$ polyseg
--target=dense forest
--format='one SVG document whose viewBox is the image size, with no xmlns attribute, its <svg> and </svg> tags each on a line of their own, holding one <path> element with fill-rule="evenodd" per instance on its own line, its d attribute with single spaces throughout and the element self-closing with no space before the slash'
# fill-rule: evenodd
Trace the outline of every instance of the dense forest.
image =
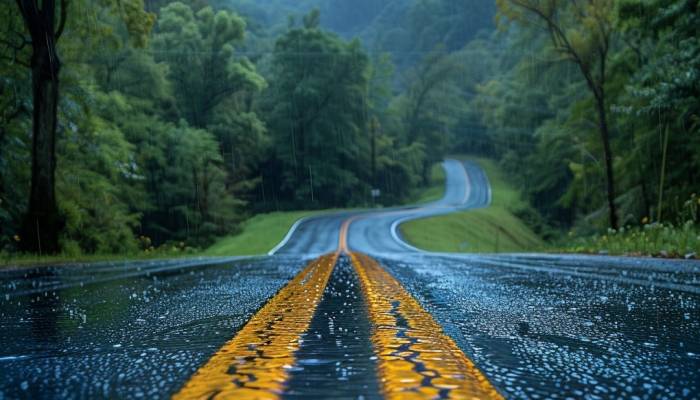
<svg viewBox="0 0 700 400">
<path fill-rule="evenodd" d="M 577 235 L 589 235 L 607 227 L 613 231 L 655 222 L 680 225 L 698 222 L 698 191 L 700 183 L 700 13 L 698 0 L 594 0 L 585 2 L 520 0 L 498 0 L 498 33 L 467 45 L 470 50 L 482 55 L 492 67 L 486 77 L 476 84 L 478 95 L 472 100 L 481 117 L 475 122 L 486 139 L 480 141 L 522 185 L 529 199 L 548 226 L 563 229 L 573 228 Z"/>
<path fill-rule="evenodd" d="M 369 206 L 373 187 L 381 190 L 379 205 L 404 203 L 415 189 L 429 183 L 431 167 L 449 153 L 476 153 L 496 158 L 532 204 L 519 215 L 548 239 L 574 227 L 581 235 L 654 221 L 698 220 L 695 192 L 700 188 L 700 17 L 697 0 L 594 0 L 583 2 L 548 0 L 358 0 L 211 0 L 18 0 L 0 5 L 0 250 L 9 252 L 122 253 L 164 244 L 204 247 L 220 236 L 237 232 L 242 221 L 256 213 L 294 209 Z"/>
</svg>

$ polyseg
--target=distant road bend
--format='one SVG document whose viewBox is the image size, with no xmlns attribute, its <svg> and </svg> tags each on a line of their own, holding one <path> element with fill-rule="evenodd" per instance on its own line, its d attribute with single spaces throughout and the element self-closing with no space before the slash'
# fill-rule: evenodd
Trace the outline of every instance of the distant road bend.
<svg viewBox="0 0 700 400">
<path fill-rule="evenodd" d="M 690 398 L 700 398 L 700 268 L 699 262 L 568 255 L 524 254 L 447 254 L 422 252 L 401 239 L 398 227 L 403 221 L 488 206 L 492 195 L 485 172 L 475 163 L 446 160 L 446 193 L 441 200 L 424 205 L 323 215 L 300 220 L 280 244 L 266 256 L 128 263 L 105 263 L 69 268 L 44 268 L 0 272 L 0 398 L 139 398 L 442 398 Z"/>
</svg>

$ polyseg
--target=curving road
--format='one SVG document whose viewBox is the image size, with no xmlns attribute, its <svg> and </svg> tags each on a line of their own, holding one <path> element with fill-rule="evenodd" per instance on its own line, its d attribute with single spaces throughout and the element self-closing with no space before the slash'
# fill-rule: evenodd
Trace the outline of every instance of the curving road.
<svg viewBox="0 0 700 400">
<path fill-rule="evenodd" d="M 462 389 L 479 398 L 568 398 L 611 399 L 700 398 L 700 262 L 568 255 L 516 254 L 473 255 L 426 253 L 405 244 L 395 229 L 403 221 L 489 205 L 489 181 L 478 165 L 449 160 L 445 162 L 446 190 L 443 199 L 426 205 L 325 215 L 300 221 L 270 256 L 110 263 L 0 271 L 0 398 L 168 398 L 231 397 L 371 399 L 411 393 L 423 398 L 463 396 Z M 455 360 L 435 363 L 435 352 Z M 476 384 L 451 378 L 473 376 Z M 352 255 L 335 253 L 340 247 Z"/>
<path fill-rule="evenodd" d="M 284 242 L 269 254 L 316 256 L 335 251 L 338 244 L 341 226 L 346 220 L 351 220 L 348 236 L 350 250 L 363 252 L 371 255 L 390 254 L 421 251 L 407 244 L 399 235 L 397 227 L 401 222 L 411 219 L 423 218 L 463 210 L 488 206 L 491 195 L 488 180 L 482 169 L 472 162 L 463 163 L 456 160 L 446 160 L 443 164 L 446 174 L 446 183 L 445 192 L 442 199 L 425 205 L 391 208 L 380 211 L 357 211 L 318 216 L 304 219 L 294 226 Z"/>
</svg>

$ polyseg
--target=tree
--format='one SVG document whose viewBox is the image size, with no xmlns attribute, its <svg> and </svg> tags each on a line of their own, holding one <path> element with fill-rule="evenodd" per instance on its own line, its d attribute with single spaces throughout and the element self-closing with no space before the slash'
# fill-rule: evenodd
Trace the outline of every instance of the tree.
<svg viewBox="0 0 700 400">
<path fill-rule="evenodd" d="M 422 143 L 426 151 L 426 156 L 421 163 L 421 173 L 424 184 L 428 184 L 430 168 L 433 164 L 442 160 L 454 126 L 457 120 L 463 101 L 454 78 L 462 68 L 455 58 L 440 48 L 428 54 L 420 64 L 408 72 L 406 79 L 407 90 L 397 100 L 399 111 L 403 119 L 403 126 L 408 144 L 416 142 Z"/>
<path fill-rule="evenodd" d="M 267 104 L 270 109 L 268 121 L 275 143 L 275 154 L 281 163 L 281 186 L 290 200 L 304 203 L 315 202 L 329 206 L 346 206 L 352 199 L 351 194 L 364 194 L 369 171 L 362 168 L 364 157 L 369 152 L 367 136 L 362 134 L 367 125 L 364 106 L 367 93 L 369 60 L 357 41 L 346 43 L 335 35 L 319 29 L 319 12 L 315 11 L 305 17 L 303 26 L 291 29 L 276 42 L 273 62 L 274 76 Z"/>
<path fill-rule="evenodd" d="M 180 2 L 174 2 L 162 8 L 156 32 L 152 45 L 158 61 L 165 61 L 169 67 L 169 76 L 173 83 L 179 108 L 182 114 L 193 127 L 204 128 L 211 122 L 215 108 L 224 101 L 237 94 L 249 92 L 257 92 L 265 87 L 265 81 L 256 71 L 255 67 L 248 59 L 235 57 L 235 46 L 240 45 L 244 37 L 246 24 L 243 19 L 233 12 L 222 10 L 215 12 L 210 6 L 195 12 L 187 5 Z"/>
<path fill-rule="evenodd" d="M 255 110 L 255 102 L 258 95 L 267 85 L 263 77 L 259 75 L 254 64 L 245 57 L 236 57 L 235 50 L 244 41 L 246 22 L 235 13 L 227 10 L 214 11 L 211 7 L 205 7 L 196 12 L 189 6 L 180 2 L 174 2 L 162 8 L 157 31 L 152 44 L 157 60 L 165 62 L 169 69 L 168 76 L 172 83 L 179 112 L 191 126 L 208 130 L 216 136 L 227 174 L 226 181 L 227 187 L 243 196 L 249 194 L 256 184 L 254 170 L 267 144 L 266 128 Z"/>
<path fill-rule="evenodd" d="M 615 14 L 614 2 L 609 0 L 591 0 L 583 2 L 564 0 L 496 0 L 502 16 L 526 25 L 534 23 L 541 23 L 548 34 L 552 45 L 564 58 L 577 66 L 594 98 L 598 122 L 598 129 L 603 150 L 606 179 L 607 202 L 610 226 L 614 229 L 618 229 L 618 221 L 615 191 L 615 178 L 608 117 L 608 99 L 606 93 L 606 85 L 608 77 L 608 60 L 615 32 Z"/>
<path fill-rule="evenodd" d="M 28 62 L 18 59 L 18 62 L 30 68 L 32 79 L 32 151 L 31 184 L 28 206 L 23 225 L 21 246 L 24 251 L 55 253 L 59 251 L 58 236 L 63 224 L 57 206 L 55 186 L 56 154 L 56 139 L 60 74 L 62 66 L 58 51 L 58 42 L 68 27 L 69 7 L 71 0 L 62 0 L 58 3 L 54 0 L 15 0 L 25 28 L 24 32 L 19 31 L 13 32 L 13 42 L 8 43 L 17 52 L 22 51 L 25 46 L 30 45 L 31 51 Z M 154 17 L 143 12 L 143 3 L 139 0 L 131 0 L 125 3 L 110 1 L 102 1 L 97 7 L 124 8 L 123 19 L 128 28 L 141 37 L 149 31 Z"/>
<path fill-rule="evenodd" d="M 638 175 L 645 201 L 645 217 L 655 216 L 658 221 L 674 214 L 669 212 L 681 207 L 672 203 L 687 199 L 700 182 L 700 106 L 698 100 L 700 96 L 700 40 L 698 27 L 700 23 L 700 3 L 696 0 L 624 0 L 620 6 L 620 24 L 626 37 L 627 51 L 618 56 L 618 63 L 628 67 L 626 76 L 631 76 L 625 93 L 620 102 L 625 130 L 632 133 L 628 139 L 636 144 L 632 150 L 625 155 L 624 160 L 630 173 Z M 648 193 L 653 186 L 658 186 L 655 211 L 652 216 Z M 660 165 L 655 165 L 654 159 L 661 160 Z M 653 181 L 649 183 L 643 181 L 652 177 Z"/>
</svg>

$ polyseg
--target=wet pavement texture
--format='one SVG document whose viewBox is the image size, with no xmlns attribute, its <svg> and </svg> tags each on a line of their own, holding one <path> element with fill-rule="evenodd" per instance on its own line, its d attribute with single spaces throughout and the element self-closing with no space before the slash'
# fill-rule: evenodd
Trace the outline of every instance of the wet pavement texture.
<svg viewBox="0 0 700 400">
<path fill-rule="evenodd" d="M 464 256 L 404 254 L 378 260 L 425 307 L 506 398 L 699 398 L 700 394 L 700 263 L 571 256 Z M 191 265 L 187 262 L 102 265 L 103 271 L 90 273 L 91 269 L 47 268 L 2 273 L 0 301 L 0 398 L 164 398 L 177 391 L 190 376 L 249 320 L 252 315 L 306 264 L 305 258 L 277 256 L 238 260 L 207 260 L 205 265 Z M 375 398 L 380 395 L 366 305 L 355 274 L 345 257 L 341 257 L 297 353 L 284 398 Z"/>
<path fill-rule="evenodd" d="M 304 266 L 303 260 L 276 257 L 250 260 L 200 260 L 193 265 L 182 261 L 164 263 L 106 264 L 86 269 L 79 267 L 47 268 L 1 272 L 0 305 L 0 398 L 168 398 L 213 353 L 236 333 L 254 313 Z"/>
<path fill-rule="evenodd" d="M 700 263 L 670 263 L 676 270 L 654 268 L 654 260 L 635 268 L 606 263 L 604 259 L 565 257 L 537 261 L 505 257 L 478 257 L 405 256 L 382 260 L 383 264 L 419 301 L 507 398 L 628 398 L 632 399 L 681 398 L 698 398 L 700 394 L 700 300 L 696 285 L 700 272 Z M 656 286 L 660 274 L 674 279 L 677 286 L 673 289 Z M 576 274 L 585 269 L 590 276 Z M 628 276 L 635 276 L 637 281 L 627 281 Z"/>
<path fill-rule="evenodd" d="M 297 362 L 291 370 L 291 377 L 283 397 L 291 399 L 327 398 L 342 399 L 368 399 L 379 398 L 379 387 L 376 368 L 377 358 L 372 350 L 371 338 L 371 328 L 366 305 L 359 282 L 347 256 L 341 256 L 337 263 L 307 333 L 303 335 L 300 349 L 296 352 Z"/>
</svg>

